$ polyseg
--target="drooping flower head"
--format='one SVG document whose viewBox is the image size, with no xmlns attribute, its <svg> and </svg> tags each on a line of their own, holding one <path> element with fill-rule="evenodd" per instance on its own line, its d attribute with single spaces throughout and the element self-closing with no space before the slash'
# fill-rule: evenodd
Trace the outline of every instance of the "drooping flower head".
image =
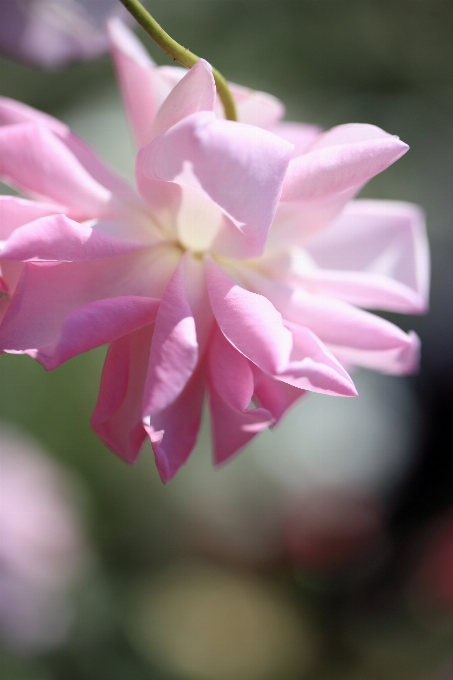
<svg viewBox="0 0 453 680">
<path fill-rule="evenodd" d="M 110 24 L 112 48 L 125 105 L 139 149 L 136 167 L 137 193 L 104 166 L 79 138 L 58 121 L 18 103 L 3 99 L 0 109 L 0 176 L 31 198 L 1 197 L 3 296 L 4 317 L 0 327 L 0 349 L 30 354 L 50 370 L 79 353 L 110 342 L 92 427 L 109 447 L 128 462 L 135 462 L 144 439 L 149 436 L 163 481 L 169 480 L 187 459 L 196 441 L 205 393 L 210 407 L 215 463 L 225 462 L 262 429 L 278 422 L 288 407 L 306 391 L 353 397 L 356 392 L 347 367 L 362 366 L 394 374 L 413 372 L 418 362 L 418 339 L 363 308 L 420 313 L 426 309 L 428 282 L 427 249 L 421 210 L 411 204 L 353 199 L 367 181 L 402 156 L 409 148 L 397 138 L 372 125 L 352 124 L 321 132 L 317 127 L 280 122 L 285 109 L 275 98 L 232 85 L 240 122 L 223 120 L 210 65 L 201 59 L 190 71 L 174 67 L 156 67 L 134 35 L 118 20 Z"/>
</svg>

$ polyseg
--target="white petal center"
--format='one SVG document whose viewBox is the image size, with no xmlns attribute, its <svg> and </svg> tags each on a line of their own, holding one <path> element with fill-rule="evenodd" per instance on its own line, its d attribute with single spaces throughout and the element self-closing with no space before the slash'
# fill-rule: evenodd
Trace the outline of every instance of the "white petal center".
<svg viewBox="0 0 453 680">
<path fill-rule="evenodd" d="M 202 193 L 188 187 L 184 187 L 182 200 L 178 214 L 177 221 L 177 226 L 179 241 L 183 247 L 197 253 L 201 253 L 209 250 L 221 227 L 224 217 L 222 210 L 208 197 Z"/>
</svg>

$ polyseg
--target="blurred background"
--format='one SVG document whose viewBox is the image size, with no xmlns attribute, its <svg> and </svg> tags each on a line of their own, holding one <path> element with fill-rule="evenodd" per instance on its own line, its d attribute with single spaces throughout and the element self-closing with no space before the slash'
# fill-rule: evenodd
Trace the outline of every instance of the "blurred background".
<svg viewBox="0 0 453 680">
<path fill-rule="evenodd" d="M 209 423 L 204 424 L 199 444 L 186 467 L 164 488 L 147 447 L 135 467 L 127 467 L 99 442 L 89 427 L 106 349 L 77 357 L 51 374 L 27 357 L 5 355 L 0 358 L 0 449 L 2 454 L 0 521 L 0 664 L 5 680 L 348 680 L 453 680 L 453 4 L 448 0 L 155 0 L 147 3 L 155 17 L 172 36 L 214 64 L 232 81 L 274 93 L 287 105 L 287 119 L 329 126 L 350 122 L 369 122 L 401 137 L 412 151 L 367 186 L 362 196 L 412 201 L 426 208 L 433 268 L 430 315 L 418 318 L 388 317 L 422 336 L 422 372 L 407 380 L 358 371 L 354 377 L 361 396 L 353 401 L 312 395 L 294 408 L 275 431 L 262 434 L 230 464 L 214 472 L 210 462 Z M 132 146 L 108 55 L 47 71 L 0 59 L 0 92 L 64 119 L 125 176 L 133 176 Z M 170 61 L 138 30 L 158 64 Z M 0 12 L 17 4 L 21 0 L 0 0 Z M 102 38 L 91 52 L 102 51 Z"/>
</svg>

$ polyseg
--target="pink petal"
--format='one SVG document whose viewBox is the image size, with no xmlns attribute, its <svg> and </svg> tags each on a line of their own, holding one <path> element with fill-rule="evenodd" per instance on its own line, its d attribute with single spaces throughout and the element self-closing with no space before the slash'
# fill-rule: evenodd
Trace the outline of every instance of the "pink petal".
<svg viewBox="0 0 453 680">
<path fill-rule="evenodd" d="M 403 313 L 422 313 L 427 311 L 425 298 L 408 287 L 383 275 L 366 272 L 355 272 L 328 270 L 322 269 L 300 274 L 295 273 L 287 279 L 293 284 L 349 303 L 370 309 L 379 309 Z"/>
<path fill-rule="evenodd" d="M 371 308 L 379 308 L 402 312 L 419 313 L 426 311 L 428 301 L 429 279 L 429 253 L 423 214 L 418 207 L 410 204 L 387 201 L 362 201 L 351 202 L 336 221 L 307 244 L 307 250 L 321 270 L 309 271 L 310 285 L 320 291 L 355 304 Z"/>
<path fill-rule="evenodd" d="M 245 259 L 255 256 L 257 252 L 256 244 L 250 242 L 237 227 L 235 222 L 227 216 L 225 212 L 204 193 L 187 187 L 182 187 L 175 183 L 145 178 L 138 166 L 137 183 L 141 196 L 148 207 L 157 224 L 161 225 L 161 238 L 163 233 L 170 240 L 181 240 L 181 226 L 185 223 L 190 225 L 193 214 L 187 215 L 189 205 L 199 213 L 204 211 L 215 217 L 215 222 L 219 227 L 210 244 L 209 251 L 223 257 L 238 259 Z M 202 232 L 205 222 L 197 221 L 197 228 Z M 213 224 L 207 224 L 208 230 Z M 165 232 L 162 231 L 162 224 L 165 228 Z"/>
<path fill-rule="evenodd" d="M 184 262 L 182 261 L 178 266 L 169 283 L 162 298 L 157 316 L 151 349 L 149 370 L 145 386 L 145 395 L 143 405 L 143 415 L 151 417 L 151 423 L 154 415 L 165 409 L 177 399 L 190 379 L 198 362 L 198 347 L 195 322 L 187 297 L 184 273 Z"/>
<path fill-rule="evenodd" d="M 319 136 L 304 154 L 293 159 L 290 163 L 283 187 L 282 196 L 266 246 L 268 253 L 290 245 L 305 245 L 309 239 L 329 225 L 341 212 L 344 207 L 370 178 L 383 170 L 405 153 L 408 148 L 403 142 L 374 126 L 357 124 L 337 127 Z"/>
<path fill-rule="evenodd" d="M 143 297 L 125 296 L 96 301 L 78 309 L 69 315 L 62 326 L 60 334 L 56 342 L 51 345 L 29 353 L 44 365 L 47 370 L 53 370 L 61 364 L 77 355 L 108 343 L 113 342 L 125 335 L 132 333 L 154 322 L 159 304 L 159 300 Z"/>
<path fill-rule="evenodd" d="M 199 357 L 203 356 L 206 348 L 210 340 L 214 319 L 210 303 L 206 279 L 205 261 L 187 251 L 183 259 L 185 294 L 195 322 Z"/>
<path fill-rule="evenodd" d="M 109 259 L 74 262 L 50 263 L 26 263 L 16 290 L 0 328 L 0 348 L 4 350 L 19 351 L 35 350 L 57 345 L 64 324 L 69 315 L 82 307 L 98 300 L 123 296 L 140 296 L 160 298 L 173 269 L 179 260 L 180 254 L 174 254 L 170 249 L 157 247 Z"/>
<path fill-rule="evenodd" d="M 121 215 L 120 211 L 110 217 L 89 221 L 90 226 L 92 226 L 93 230 L 112 238 L 121 240 L 130 244 L 132 249 L 134 243 L 136 248 L 158 245 L 163 243 L 163 236 L 159 224 L 151 217 L 149 213 L 130 210 L 126 209 L 125 214 Z"/>
<path fill-rule="evenodd" d="M 134 189 L 119 175 L 106 166 L 103 162 L 91 148 L 68 128 L 67 133 L 61 136 L 67 147 L 89 174 L 92 178 L 114 194 L 114 198 L 127 202 L 130 207 L 141 207 L 141 202 Z"/>
<path fill-rule="evenodd" d="M 266 253 L 278 253 L 284 249 L 299 245 L 304 246 L 312 239 L 313 235 L 323 230 L 336 218 L 350 198 L 347 192 L 327 201 L 317 202 L 280 202 L 266 244 Z"/>
<path fill-rule="evenodd" d="M 348 352 L 353 349 L 354 361 L 345 362 L 376 368 L 385 372 L 404 373 L 414 370 L 417 351 L 417 341 L 414 335 L 405 333 L 393 324 L 375 315 L 359 309 L 344 302 L 298 289 L 295 290 L 281 283 L 251 273 L 247 276 L 252 286 L 270 300 L 286 320 L 309 328 L 331 349 L 336 356 L 343 360 L 343 349 Z"/>
<path fill-rule="evenodd" d="M 250 364 L 254 375 L 255 387 L 255 397 L 261 406 L 272 414 L 275 424 L 280 420 L 287 410 L 294 402 L 306 393 L 299 388 L 268 376 L 254 365 Z"/>
<path fill-rule="evenodd" d="M 285 111 L 284 105 L 274 96 L 264 92 L 258 91 L 233 83 L 229 82 L 229 86 L 236 104 L 239 122 L 257 126 L 266 129 L 272 129 L 281 119 L 284 115 Z M 155 75 L 159 77 L 159 80 L 165 83 L 168 88 L 164 97 L 174 88 L 187 73 L 187 69 L 179 66 L 161 66 L 154 69 Z M 224 109 L 220 99 L 217 94 L 216 99 L 215 112 L 218 117 L 224 118 Z"/>
<path fill-rule="evenodd" d="M 236 285 L 226 276 L 218 265 L 211 260 L 207 262 L 207 278 L 209 295 L 213 312 L 221 331 L 233 346 L 240 352 L 267 373 L 272 375 L 280 372 L 286 367 L 289 361 L 292 348 L 292 341 L 291 334 L 283 325 L 281 316 L 266 297 L 252 293 Z"/>
<path fill-rule="evenodd" d="M 268 410 L 261 408 L 249 408 L 254 392 L 254 375 L 247 359 L 234 348 L 217 329 L 214 333 L 210 347 L 208 376 L 210 409 L 212 418 L 212 433 L 214 449 L 214 459 L 216 464 L 221 464 L 233 456 L 237 451 L 248 443 L 254 436 L 274 422 L 274 418 Z"/>
<path fill-rule="evenodd" d="M 170 92 L 180 81 L 188 72 L 187 68 L 180 66 L 167 66 L 157 66 L 155 70 L 157 71 L 160 77 L 165 82 L 168 89 L 166 95 L 167 97 Z"/>
<path fill-rule="evenodd" d="M 27 200 L 19 197 L 7 195 L 0 195 L 0 241 L 5 241 L 15 229 L 31 222 L 41 217 L 55 214 L 61 212 L 60 206 Z"/>
<path fill-rule="evenodd" d="M 0 259 L 0 322 L 2 321 L 9 307 L 11 297 L 14 293 L 17 283 L 20 278 L 24 264 L 17 262 L 10 262 Z M 0 355 L 2 351 L 0 348 Z"/>
<path fill-rule="evenodd" d="M 409 375 L 415 373 L 419 369 L 420 353 L 420 341 L 417 335 L 412 331 L 406 335 L 405 343 L 401 342 L 388 349 L 370 350 L 359 348 L 331 345 L 331 349 L 339 360 L 347 366 L 360 366 L 392 375 Z"/>
<path fill-rule="evenodd" d="M 306 152 L 309 147 L 322 133 L 322 128 L 316 125 L 312 125 L 289 122 L 281 122 L 272 128 L 272 131 L 294 145 L 293 158 Z"/>
<path fill-rule="evenodd" d="M 209 252 L 216 256 L 231 259 L 241 260 L 253 258 L 262 251 L 262 247 L 257 245 L 249 240 L 237 227 L 233 220 L 223 213 L 221 220 L 221 225 L 209 248 Z"/>
<path fill-rule="evenodd" d="M 31 260 L 54 261 L 78 261 L 108 258 L 120 256 L 142 248 L 142 244 L 106 235 L 96 230 L 78 223 L 60 214 L 43 217 L 17 228 L 11 235 L 2 250 L 1 255 L 3 259 L 24 261 Z"/>
<path fill-rule="evenodd" d="M 276 378 L 302 389 L 331 395 L 350 397 L 358 395 L 352 380 L 346 371 L 329 350 L 310 329 L 299 325 L 286 322 L 286 326 L 291 330 L 293 341 L 293 349 L 290 363 Z"/>
<path fill-rule="evenodd" d="M 66 125 L 57 119 L 45 113 L 31 107 L 21 102 L 5 97 L 0 97 L 0 126 L 28 123 L 32 122 L 41 124 L 48 128 L 59 136 L 63 136 L 67 133 L 68 129 Z"/>
<path fill-rule="evenodd" d="M 285 106 L 275 97 L 266 93 L 254 90 L 231 83 L 229 85 L 236 103 L 239 122 L 256 126 L 270 130 L 281 120 L 285 113 Z M 224 115 L 220 101 L 218 101 L 217 111 L 220 115 Z"/>
<path fill-rule="evenodd" d="M 176 240 L 177 236 L 177 217 L 182 198 L 182 189 L 179 185 L 169 182 L 150 179 L 144 176 L 139 165 L 137 163 L 136 174 L 136 182 L 140 195 L 148 209 L 149 213 L 160 227 L 161 236 Z"/>
<path fill-rule="evenodd" d="M 51 116 L 17 101 L 0 96 L 0 126 L 27 123 L 37 123 L 47 128 L 62 140 L 91 176 L 106 188 L 127 199 L 131 202 L 137 202 L 136 194 L 120 176 L 108 169 L 87 144 L 71 131 L 69 127 L 57 119 Z"/>
<path fill-rule="evenodd" d="M 336 126 L 328 130 L 317 136 L 310 147 L 310 151 L 317 149 L 326 148 L 338 145 L 356 143 L 377 139 L 384 139 L 390 137 L 389 133 L 374 125 L 357 123 L 353 123 Z"/>
<path fill-rule="evenodd" d="M 113 57 L 127 113 L 139 149 L 149 142 L 152 136 L 151 132 L 158 109 L 172 89 L 164 80 L 157 69 L 153 68 L 153 62 L 141 43 L 125 24 L 116 18 L 111 20 L 108 24 L 109 35 Z"/>
<path fill-rule="evenodd" d="M 152 324 L 112 342 L 108 352 L 104 368 L 98 400 L 91 422 L 94 431 L 109 448 L 127 462 L 132 463 L 136 460 L 146 435 L 141 416 L 142 395 L 149 359 L 149 351 L 153 328 Z"/>
<path fill-rule="evenodd" d="M 281 316 L 267 298 L 234 285 L 232 281 L 225 276 L 219 266 L 211 261 L 207 267 L 208 290 L 214 315 L 221 331 L 233 346 L 267 374 L 301 389 L 344 396 L 354 396 L 356 392 L 350 377 L 336 359 L 308 329 L 288 329 L 283 325 Z"/>
<path fill-rule="evenodd" d="M 0 323 L 3 318 L 7 310 L 9 302 L 5 297 L 1 296 L 0 299 Z M 1 292 L 5 293 L 6 292 L 0 289 L 2 291 Z M 0 350 L 0 355 L 2 352 L 2 350 Z M 1 283 L 0 281 L 0 285 L 2 285 Z"/>
<path fill-rule="evenodd" d="M 132 30 L 118 17 L 111 17 L 107 23 L 107 28 L 111 44 L 112 50 L 120 52 L 122 56 L 126 56 L 131 60 L 138 64 L 148 67 L 155 67 L 154 62 L 142 43 L 136 36 Z"/>
<path fill-rule="evenodd" d="M 197 435 L 200 427 L 204 392 L 205 375 L 202 367 L 198 367 L 183 391 L 174 402 L 165 409 L 155 414 L 150 418 L 143 418 L 144 426 L 150 438 L 158 469 L 163 482 L 167 483 L 187 460 L 196 443 Z"/>
<path fill-rule="evenodd" d="M 306 153 L 291 160 L 283 187 L 282 201 L 323 201 L 334 197 L 343 192 L 348 192 L 346 202 L 365 183 L 374 176 L 381 172 L 403 155 L 410 148 L 398 139 L 373 126 L 354 125 L 356 126 L 341 126 L 323 134 Z"/>
<path fill-rule="evenodd" d="M 41 197 L 69 208 L 72 216 L 77 216 L 80 220 L 92 218 L 106 211 L 111 197 L 110 192 L 93 179 L 69 150 L 55 135 L 43 126 L 32 124 L 4 126 L 0 130 L 0 176 L 6 181 L 34 196 Z"/>
<path fill-rule="evenodd" d="M 187 73 L 174 88 L 165 100 L 158 111 L 154 123 L 152 136 L 154 137 L 164 132 L 190 114 L 202 111 L 214 111 L 216 88 L 211 67 L 205 60 L 200 59 Z"/>
<path fill-rule="evenodd" d="M 266 129 L 271 129 L 279 122 L 284 115 L 285 111 L 284 105 L 275 97 L 269 94 L 248 88 L 229 82 L 229 86 L 236 104 L 238 118 L 239 122 L 257 126 Z M 169 90 L 174 88 L 187 72 L 187 69 L 181 67 L 167 66 L 162 66 L 155 69 L 157 73 L 167 84 Z M 217 94 L 216 99 L 215 112 L 218 117 L 225 118 L 224 109 L 220 99 Z"/>
<path fill-rule="evenodd" d="M 238 227 L 256 248 L 257 254 L 261 252 L 278 203 L 283 179 L 292 148 L 288 143 L 262 129 L 218 119 L 210 112 L 201 112 L 189 116 L 155 139 L 138 154 L 137 174 L 142 184 L 146 179 L 174 182 L 203 191 L 238 223 Z"/>
<path fill-rule="evenodd" d="M 2 259 L 4 260 L 0 260 L 0 269 L 2 281 L 2 291 L 7 294 L 7 297 L 11 297 L 14 292 L 21 275 L 23 267 L 23 263 L 19 262 L 12 262 Z"/>
<path fill-rule="evenodd" d="M 204 394 L 204 368 L 199 362 L 200 353 L 207 342 L 212 321 L 212 316 L 207 298 L 203 265 L 187 253 L 180 263 L 165 291 L 158 312 L 152 344 L 142 412 L 145 428 L 149 435 L 155 455 L 157 466 L 164 482 L 168 481 L 186 461 L 195 443 L 200 423 L 202 403 Z"/>
</svg>

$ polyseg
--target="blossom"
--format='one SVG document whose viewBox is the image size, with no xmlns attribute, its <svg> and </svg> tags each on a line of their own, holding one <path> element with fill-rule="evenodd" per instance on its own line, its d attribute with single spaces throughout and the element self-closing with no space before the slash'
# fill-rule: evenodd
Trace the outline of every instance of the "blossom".
<svg viewBox="0 0 453 680">
<path fill-rule="evenodd" d="M 30 354 L 50 370 L 81 352 L 110 342 L 92 426 L 104 442 L 126 461 L 134 462 L 148 434 L 162 479 L 167 482 L 186 461 L 196 441 L 206 388 L 211 416 L 215 463 L 224 463 L 262 429 L 277 423 L 291 404 L 308 390 L 339 396 L 357 395 L 347 367 L 363 366 L 394 374 L 411 373 L 417 366 L 418 339 L 361 307 L 420 313 L 426 309 L 428 281 L 427 249 L 421 210 L 409 204 L 384 201 L 351 200 L 367 181 L 402 156 L 409 149 L 401 140 L 370 124 L 342 125 L 324 133 L 315 127 L 280 122 L 285 109 L 274 97 L 233 86 L 240 123 L 221 119 L 210 65 L 202 59 L 189 71 L 173 67 L 155 67 L 137 39 L 119 20 L 110 24 L 113 54 L 129 119 L 139 148 L 136 165 L 137 193 L 101 163 L 91 150 L 61 122 L 16 102 L 3 99 L 0 109 L 0 177 L 31 198 L 1 197 L 3 249 L 0 253 L 4 285 L 4 316 L 0 329 L 0 349 Z"/>
<path fill-rule="evenodd" d="M 3 645 L 16 651 L 31 653 L 43 652 L 60 645 L 67 636 L 73 615 L 70 590 L 88 567 L 89 555 L 81 524 L 73 480 L 33 442 L 14 431 L 10 431 L 2 425 L 0 431 L 1 502 L 0 507 L 0 598 L 1 602 L 0 625 L 0 639 Z"/>
<path fill-rule="evenodd" d="M 115 0 L 1 0 L 0 5 L 0 52 L 24 62 L 29 65 L 47 68 L 61 67 L 73 61 L 95 57 L 107 50 L 108 44 L 105 24 L 109 17 L 119 15 L 126 20 L 131 17 L 122 6 Z"/>
</svg>

